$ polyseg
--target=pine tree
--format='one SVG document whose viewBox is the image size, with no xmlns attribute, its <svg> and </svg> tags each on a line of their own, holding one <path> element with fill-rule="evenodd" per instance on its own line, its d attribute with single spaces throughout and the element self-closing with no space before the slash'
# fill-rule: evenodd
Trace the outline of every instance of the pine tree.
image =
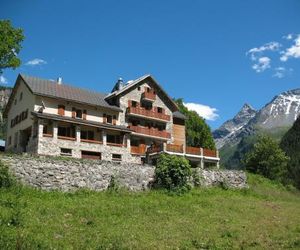
<svg viewBox="0 0 300 250">
<path fill-rule="evenodd" d="M 297 120 L 295 122 L 292 127 L 283 137 L 280 144 L 281 147 L 286 153 L 290 158 L 289 162 L 288 163 L 288 174 L 287 178 L 291 181 L 291 183 L 300 189 L 300 115 Z"/>
</svg>

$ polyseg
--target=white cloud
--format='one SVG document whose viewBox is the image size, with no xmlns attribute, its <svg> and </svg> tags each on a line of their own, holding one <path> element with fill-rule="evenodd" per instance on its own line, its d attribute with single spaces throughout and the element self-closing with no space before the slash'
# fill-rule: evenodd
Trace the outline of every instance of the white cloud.
<svg viewBox="0 0 300 250">
<path fill-rule="evenodd" d="M 7 84 L 8 82 L 6 78 L 4 76 L 0 75 L 0 83 L 3 84 Z"/>
<path fill-rule="evenodd" d="M 215 112 L 219 111 L 215 108 L 213 108 L 209 106 L 201 104 L 195 103 L 183 103 L 188 109 L 196 112 L 202 117 L 207 120 L 213 121 L 217 119 L 220 116 Z"/>
<path fill-rule="evenodd" d="M 300 36 L 299 34 L 295 40 L 294 39 L 294 44 L 290 47 L 283 51 L 282 56 L 280 58 L 281 61 L 285 62 L 290 58 L 300 58 Z"/>
<path fill-rule="evenodd" d="M 33 59 L 29 61 L 26 63 L 25 64 L 25 65 L 34 66 L 46 64 L 48 63 L 44 60 L 42 59 L 36 58 L 34 59 Z"/>
<path fill-rule="evenodd" d="M 247 51 L 246 55 L 250 54 L 251 58 L 253 61 L 257 60 L 258 55 L 260 55 L 265 51 L 275 51 L 279 49 L 282 45 L 280 43 L 276 42 L 272 41 L 274 42 L 270 42 L 263 45 L 262 46 L 253 48 L 248 51 Z"/>
<path fill-rule="evenodd" d="M 278 78 L 282 78 L 292 73 L 293 69 L 289 68 L 290 69 L 286 69 L 285 67 L 278 67 L 274 69 L 275 71 L 275 73 L 271 76 Z"/>
<path fill-rule="evenodd" d="M 271 59 L 268 57 L 262 57 L 258 59 L 256 64 L 253 65 L 252 68 L 253 69 L 258 73 L 262 72 L 269 68 L 270 68 Z"/>
<path fill-rule="evenodd" d="M 293 38 L 293 34 L 288 34 L 288 35 L 281 37 L 287 40 L 291 40 Z"/>
</svg>

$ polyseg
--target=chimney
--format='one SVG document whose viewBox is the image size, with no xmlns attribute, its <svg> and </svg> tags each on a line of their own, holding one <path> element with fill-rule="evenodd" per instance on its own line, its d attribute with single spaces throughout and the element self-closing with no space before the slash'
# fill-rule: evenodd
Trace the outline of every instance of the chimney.
<svg viewBox="0 0 300 250">
<path fill-rule="evenodd" d="M 62 77 L 58 77 L 57 80 L 57 84 L 61 85 L 62 83 Z"/>
<path fill-rule="evenodd" d="M 121 78 L 119 78 L 117 82 L 117 86 L 118 90 L 121 90 L 124 86 L 123 79 Z"/>
</svg>

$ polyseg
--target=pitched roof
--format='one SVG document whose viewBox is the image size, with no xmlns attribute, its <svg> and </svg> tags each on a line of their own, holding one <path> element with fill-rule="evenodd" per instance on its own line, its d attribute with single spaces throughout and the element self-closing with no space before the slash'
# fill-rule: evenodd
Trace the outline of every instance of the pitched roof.
<svg viewBox="0 0 300 250">
<path fill-rule="evenodd" d="M 169 101 L 173 108 L 173 111 L 178 111 L 178 108 L 176 104 L 173 100 L 164 90 L 161 86 L 154 78 L 154 77 L 149 74 L 147 74 L 143 76 L 134 80 L 128 82 L 128 84 L 124 86 L 121 90 L 117 90 L 111 93 L 106 96 L 106 99 L 109 99 L 115 96 L 117 96 L 123 93 L 133 87 L 137 84 L 144 80 L 148 78 L 150 78 L 154 84 L 156 84 L 157 87 L 160 91 Z"/>
<path fill-rule="evenodd" d="M 115 110 L 118 111 L 123 111 L 119 107 L 111 105 L 105 100 L 106 94 L 101 93 L 87 90 L 75 87 L 69 85 L 64 83 L 60 84 L 54 81 L 38 78 L 24 75 L 20 75 L 20 76 L 33 94 L 50 97 L 63 99 L 83 104 L 93 105 Z"/>
</svg>

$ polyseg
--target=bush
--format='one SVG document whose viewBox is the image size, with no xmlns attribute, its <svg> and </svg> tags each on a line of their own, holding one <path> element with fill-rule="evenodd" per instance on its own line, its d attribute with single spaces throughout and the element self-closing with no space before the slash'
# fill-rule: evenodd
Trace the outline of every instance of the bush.
<svg viewBox="0 0 300 250">
<path fill-rule="evenodd" d="M 13 186 L 15 184 L 15 180 L 14 179 L 9 172 L 9 170 L 7 166 L 5 166 L 0 160 L 0 188 L 7 188 Z"/>
<path fill-rule="evenodd" d="M 170 191 L 181 192 L 188 191 L 191 187 L 189 183 L 192 173 L 191 167 L 188 160 L 182 157 L 174 156 L 172 155 L 162 154 L 158 160 L 157 165 L 155 171 L 155 183 L 157 187 L 164 188 Z"/>
</svg>

